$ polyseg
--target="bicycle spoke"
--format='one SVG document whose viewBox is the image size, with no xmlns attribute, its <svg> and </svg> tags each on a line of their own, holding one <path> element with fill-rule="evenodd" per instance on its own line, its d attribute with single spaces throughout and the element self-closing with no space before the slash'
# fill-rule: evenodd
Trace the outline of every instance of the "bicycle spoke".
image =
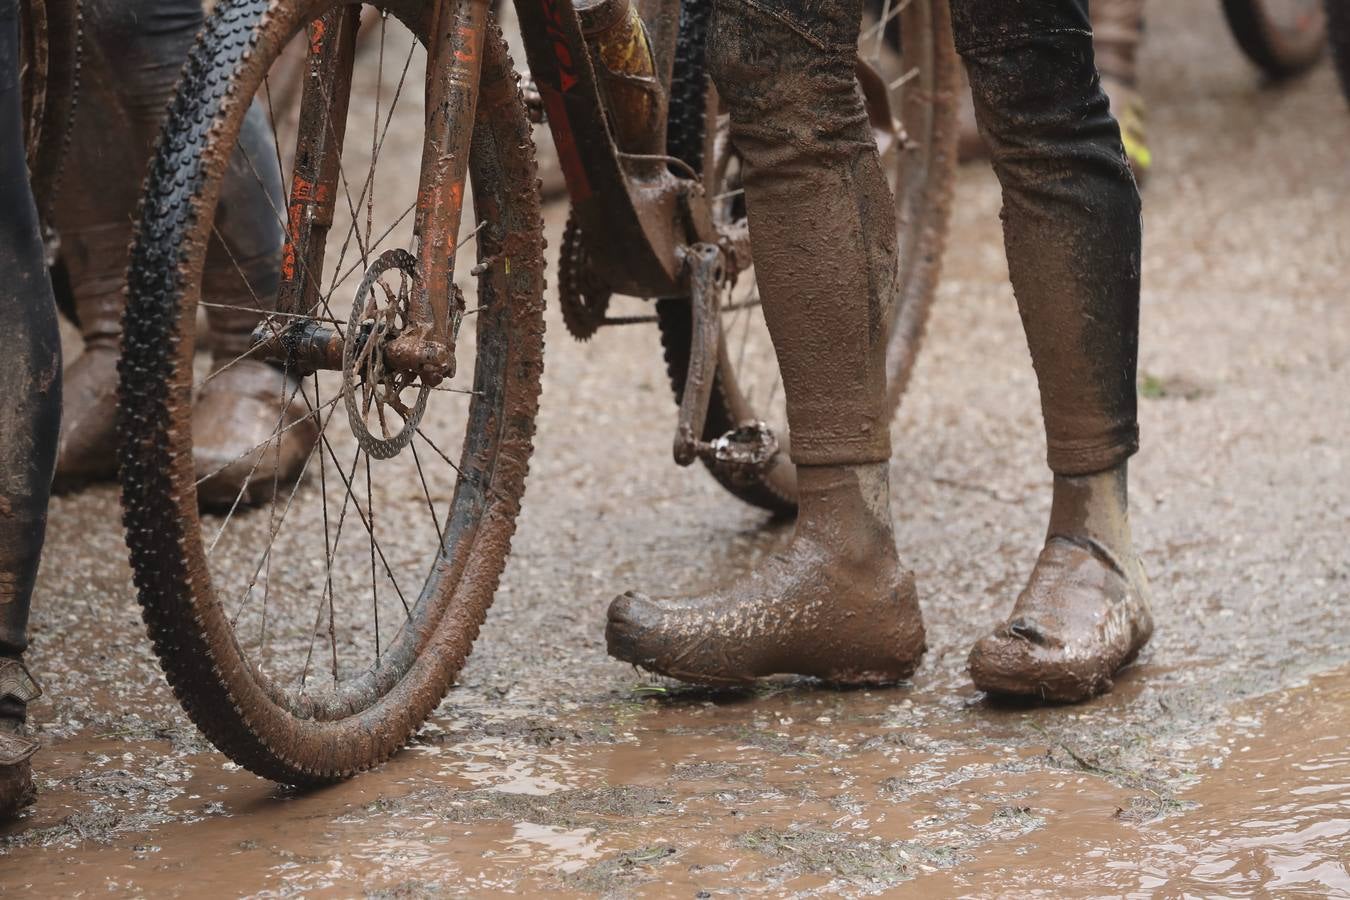
<svg viewBox="0 0 1350 900">
<path fill-rule="evenodd" d="M 333 319 L 321 316 L 313 316 L 305 314 L 263 310 L 234 304 L 227 304 L 212 302 L 199 301 L 199 305 L 203 307 L 251 312 L 260 312 L 262 318 L 266 319 L 279 318 L 285 318 L 309 321 L 325 322 L 330 324 L 339 325 L 347 324 L 345 320 Z"/>
<path fill-rule="evenodd" d="M 320 601 L 317 605 L 314 623 L 310 633 L 310 639 L 305 664 L 300 675 L 300 688 L 304 688 L 312 659 L 314 643 L 321 622 L 326 600 L 329 617 L 328 634 L 331 648 L 332 674 L 335 685 L 338 680 L 337 656 L 332 575 L 332 563 L 339 546 L 347 509 L 351 498 L 351 492 L 347 491 L 344 496 L 331 546 L 326 552 L 325 566 L 326 570 L 325 588 L 320 594 Z M 358 445 L 353 457 L 350 471 L 354 474 L 360 458 L 361 449 Z M 341 475 L 342 468 L 335 458 L 333 463 Z M 325 492 L 324 502 L 325 516 L 327 508 L 327 500 Z M 320 453 L 321 467 L 324 454 Z"/>
<path fill-rule="evenodd" d="M 211 228 L 215 237 L 228 256 L 236 272 L 247 289 L 255 304 L 255 308 L 249 311 L 263 313 L 265 310 L 262 302 L 254 290 L 252 285 L 237 260 L 234 254 L 214 223 Z M 209 307 L 216 307 L 227 308 L 225 304 L 209 303 L 199 300 L 199 304 Z M 244 307 L 231 307 L 239 309 L 248 309 Z"/>
<path fill-rule="evenodd" d="M 289 495 L 286 505 L 275 525 L 270 531 L 267 546 L 259 559 L 247 586 L 239 601 L 239 605 L 232 620 L 232 625 L 237 622 L 239 616 L 242 612 L 243 606 L 253 589 L 267 559 L 270 555 L 274 546 L 276 536 L 284 522 L 303 483 L 304 477 L 315 455 L 318 446 L 317 442 L 310 450 Z M 328 424 L 325 420 L 324 427 Z M 329 416 L 331 420 L 331 411 Z"/>
<path fill-rule="evenodd" d="M 352 197 L 349 183 L 345 174 L 345 170 L 339 153 L 338 160 L 338 166 L 339 180 L 342 186 L 348 208 L 348 212 L 354 223 L 359 223 L 359 218 Z M 369 254 L 365 243 L 361 238 L 359 226 L 354 231 L 357 244 L 363 262 L 368 268 L 369 264 Z M 337 142 L 336 133 L 330 117 L 325 111 L 325 120 L 333 142 Z"/>
<path fill-rule="evenodd" d="M 419 426 L 415 431 L 416 435 L 421 437 L 447 464 L 451 466 L 458 475 L 462 476 L 463 474 L 459 467 L 450 459 L 448 455 L 425 434 Z"/>
<path fill-rule="evenodd" d="M 275 115 L 270 85 L 270 73 L 264 77 L 263 84 L 276 160 L 282 184 L 282 190 L 283 196 L 289 196 L 289 189 L 286 184 L 285 167 L 282 162 L 280 147 L 280 133 Z"/>
<path fill-rule="evenodd" d="M 367 179 L 359 195 L 359 203 L 364 203 L 368 191 L 372 190 L 373 172 L 386 138 L 405 83 L 407 75 L 417 44 L 417 39 L 413 36 L 394 96 L 391 101 Z M 341 269 L 354 232 L 358 225 L 354 219 L 344 239 L 334 271 L 336 277 L 330 282 L 329 295 L 355 270 L 355 266 L 345 272 L 338 279 L 337 274 Z M 379 243 L 392 232 L 408 213 L 404 213 L 381 237 Z M 368 252 L 373 254 L 376 248 L 367 240 Z M 409 211 L 416 206 L 415 200 Z"/>
<path fill-rule="evenodd" d="M 322 613 L 322 597 L 326 592 L 330 609 L 330 633 L 332 618 L 332 545 L 330 541 L 330 525 L 327 493 L 326 458 L 324 454 L 320 454 L 320 490 L 325 547 L 325 591 L 321 593 L 320 617 Z M 313 376 L 316 407 L 321 408 L 319 375 L 316 371 Z M 319 626 L 316 620 L 315 626 L 311 630 L 310 651 L 312 654 L 313 632 Z M 340 394 L 334 398 L 334 402 L 341 398 Z M 335 639 L 334 640 L 334 659 L 336 654 Z M 307 670 L 309 662 L 308 656 L 305 664 Z"/>
<path fill-rule="evenodd" d="M 420 458 L 414 443 L 410 443 L 409 447 L 412 452 L 419 479 L 428 507 L 437 540 L 438 549 L 443 547 L 444 533 L 432 499 Z"/>
<path fill-rule="evenodd" d="M 907 83 L 920 74 L 920 68 L 914 67 L 888 84 L 888 90 L 893 91 Z"/>
<path fill-rule="evenodd" d="M 385 230 L 370 249 L 371 254 L 377 251 L 384 241 L 406 218 L 416 207 L 416 200 L 398 217 L 398 219 Z M 329 294 L 330 298 L 335 288 L 345 282 L 348 277 L 360 267 L 360 263 L 356 262 L 334 280 L 332 289 Z M 338 260 L 341 264 L 341 253 Z"/>
<path fill-rule="evenodd" d="M 215 536 L 208 547 L 206 554 L 209 559 L 237 510 L 257 468 L 265 454 L 259 454 L 259 459 L 255 459 L 248 474 L 241 484 L 234 500 L 229 509 L 225 518 Z M 276 424 L 273 429 L 274 434 L 281 428 L 291 403 L 299 389 L 299 384 L 290 395 L 278 416 Z"/>
<path fill-rule="evenodd" d="M 884 0 L 883 12 L 880 21 L 880 27 L 878 28 L 873 48 L 872 59 L 879 59 L 885 31 L 885 24 L 889 21 L 891 14 L 892 0 Z"/>
<path fill-rule="evenodd" d="M 366 192 L 367 213 L 366 232 L 366 242 L 368 246 L 373 229 L 373 212 L 375 192 L 374 172 L 378 157 L 378 131 L 382 93 L 387 20 L 388 14 L 386 10 L 380 10 L 380 43 L 377 70 L 375 104 L 372 120 L 371 149 L 371 163 L 369 172 L 370 190 Z"/>
<path fill-rule="evenodd" d="M 378 584 L 376 562 L 375 514 L 372 500 L 371 471 L 370 457 L 368 453 L 365 460 L 366 492 L 367 509 L 370 516 L 370 523 L 369 532 L 371 585 L 372 591 L 372 606 L 374 618 L 374 629 L 376 664 L 376 670 L 381 666 L 380 627 L 378 593 Z"/>
<path fill-rule="evenodd" d="M 353 505 L 362 524 L 370 536 L 377 555 L 401 602 L 406 616 L 411 617 L 411 611 L 380 543 L 375 536 L 365 511 L 361 508 L 359 500 L 353 500 Z M 325 434 L 320 434 L 320 441 L 324 448 L 329 454 L 336 467 L 338 465 L 337 458 Z M 348 479 L 340 470 L 339 475 L 343 477 L 344 487 L 349 493 L 353 493 L 355 489 L 352 482 L 355 478 Z"/>
<path fill-rule="evenodd" d="M 865 41 L 880 33 L 884 35 L 885 28 L 891 20 L 901 15 L 913 0 L 902 0 L 892 8 L 890 0 L 886 1 L 882 17 L 876 22 L 864 29 L 861 39 Z M 874 45 L 874 50 L 871 60 L 880 60 L 881 38 L 878 38 Z"/>
<path fill-rule="evenodd" d="M 266 660 L 267 614 L 270 596 L 272 565 L 272 555 L 269 551 L 267 558 L 262 609 L 261 613 L 259 662 Z M 269 520 L 270 532 L 276 535 L 276 505 L 280 468 L 281 441 L 278 440 L 273 450 L 273 465 Z M 284 410 L 289 407 L 286 396 L 286 376 L 289 372 L 288 368 L 283 370 L 283 378 L 279 388 Z M 303 382 L 296 382 L 298 387 Z"/>
<path fill-rule="evenodd" d="M 283 427 L 264 440 L 247 449 L 232 459 L 224 463 L 209 473 L 197 479 L 194 486 L 198 487 L 203 483 L 253 453 L 265 448 L 280 436 L 304 423 L 316 418 L 318 414 L 337 403 L 342 398 L 336 397 L 317 409 L 312 413 L 307 413 L 293 422 Z"/>
</svg>

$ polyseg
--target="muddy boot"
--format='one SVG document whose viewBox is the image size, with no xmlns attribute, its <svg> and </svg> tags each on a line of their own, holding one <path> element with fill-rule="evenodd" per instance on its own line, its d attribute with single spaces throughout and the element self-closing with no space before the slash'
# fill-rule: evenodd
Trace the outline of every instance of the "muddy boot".
<svg viewBox="0 0 1350 900">
<path fill-rule="evenodd" d="M 128 228 L 122 224 L 85 230 L 64 241 L 69 249 L 66 256 L 78 326 L 84 340 L 84 350 L 65 369 L 63 377 L 63 408 L 54 489 L 58 491 L 75 490 L 90 482 L 116 478 L 116 459 L 110 449 L 114 440 L 118 352 L 124 297 L 123 284 L 124 266 L 107 265 L 105 260 L 125 258 Z"/>
<path fill-rule="evenodd" d="M 1011 617 L 973 647 L 968 666 L 976 687 L 993 694 L 1024 696 L 1058 702 L 1077 702 L 1111 690 L 1114 674 L 1134 659 L 1153 633 L 1149 586 L 1130 539 L 1125 488 L 1125 465 L 1097 476 L 1056 477 L 1049 535 L 1027 585 L 1016 601 Z"/>
<path fill-rule="evenodd" d="M 202 389 L 194 405 L 194 461 L 197 475 L 199 503 L 208 510 L 227 510 L 236 505 L 259 505 L 271 499 L 275 491 L 295 481 L 318 438 L 318 427 L 296 379 L 271 364 L 242 356 L 250 347 L 250 335 L 261 318 L 255 309 L 275 296 L 276 264 L 273 253 L 247 260 L 237 260 L 239 266 L 209 266 L 203 280 L 203 297 L 215 305 L 207 308 L 213 373 Z M 247 273 L 249 285 L 245 286 L 241 273 Z"/>
<path fill-rule="evenodd" d="M 40 689 L 19 659 L 0 656 L 0 823 L 35 801 L 36 794 L 31 772 L 31 758 L 39 747 L 38 742 L 27 735 L 24 726 L 27 704 L 40 695 Z"/>
<path fill-rule="evenodd" d="M 888 505 L 887 464 L 799 468 L 800 510 L 796 530 L 790 546 L 738 581 L 707 595 L 658 601 L 629 591 L 610 606 L 606 635 L 609 653 L 620 660 L 681 680 L 705 685 L 738 685 L 772 674 L 805 674 L 843 685 L 881 685 L 906 679 L 915 671 L 927 646 L 912 573 L 900 566 L 895 548 Z"/>
</svg>

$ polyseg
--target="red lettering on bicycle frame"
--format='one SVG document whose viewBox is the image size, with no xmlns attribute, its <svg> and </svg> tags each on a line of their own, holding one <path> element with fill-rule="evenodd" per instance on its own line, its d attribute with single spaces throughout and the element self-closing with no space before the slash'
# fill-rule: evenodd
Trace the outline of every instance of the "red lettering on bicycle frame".
<svg viewBox="0 0 1350 900">
<path fill-rule="evenodd" d="M 578 83 L 574 62 L 566 36 L 563 31 L 557 4 L 560 0 L 540 0 L 545 15 L 546 31 L 551 41 L 558 75 L 559 89 L 566 94 Z"/>
<path fill-rule="evenodd" d="M 305 213 L 311 205 L 317 204 L 326 205 L 330 194 L 329 186 L 315 184 L 299 175 L 293 175 L 291 198 L 288 204 L 287 219 L 287 239 L 283 249 L 282 272 L 284 279 L 289 282 L 295 279 L 297 256 L 297 247 L 301 241 L 301 226 Z"/>
</svg>

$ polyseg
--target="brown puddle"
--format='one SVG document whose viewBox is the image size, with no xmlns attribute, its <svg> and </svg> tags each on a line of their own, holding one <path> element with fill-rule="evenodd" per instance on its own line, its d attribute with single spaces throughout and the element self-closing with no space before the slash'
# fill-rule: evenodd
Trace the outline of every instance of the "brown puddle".
<svg viewBox="0 0 1350 900">
<path fill-rule="evenodd" d="M 1176 798 L 1186 809 L 1157 820 L 1125 828 L 1112 826 L 1095 815 L 1072 815 L 1016 847 L 997 846 L 976 861 L 920 882 L 919 888 L 942 895 L 1098 896 L 1262 896 L 1267 895 L 1350 896 L 1350 669 L 1314 677 L 1307 686 L 1260 699 L 1235 716 L 1221 741 L 1196 761 L 1199 783 Z"/>
<path fill-rule="evenodd" d="M 937 896 L 1306 892 L 1316 895 L 1350 892 L 1347 851 L 1350 846 L 1350 669 L 1340 669 L 1303 687 L 1247 704 L 1220 738 L 1193 749 L 1198 784 L 1174 798 L 1114 782 L 1088 766 L 1069 766 L 1015 733 L 1020 716 L 995 715 L 978 704 L 959 716 L 901 692 L 843 693 L 791 690 L 732 701 L 694 696 L 581 708 L 551 723 L 507 708 L 469 710 L 432 728 L 383 770 L 309 795 L 292 795 L 225 765 L 215 753 L 175 753 L 170 742 L 89 737 L 61 744 L 47 753 L 47 787 L 38 811 L 10 832 L 1 891 L 22 888 L 46 895 L 92 892 L 352 895 L 363 891 L 408 896 L 454 890 L 478 894 L 617 891 L 656 895 L 737 892 L 860 894 L 902 888 Z"/>
</svg>

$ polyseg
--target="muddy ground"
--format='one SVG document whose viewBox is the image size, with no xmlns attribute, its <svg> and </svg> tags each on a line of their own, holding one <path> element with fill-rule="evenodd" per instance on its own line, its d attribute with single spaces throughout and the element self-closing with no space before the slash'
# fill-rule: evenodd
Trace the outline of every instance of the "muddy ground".
<svg viewBox="0 0 1350 900">
<path fill-rule="evenodd" d="M 380 771 L 313 794 L 282 790 L 232 766 L 202 741 L 171 700 L 146 642 L 130 586 L 113 487 L 57 500 L 36 605 L 31 665 L 48 690 L 33 712 L 46 747 L 37 759 L 40 804 L 0 832 L 0 892 L 419 896 L 543 891 L 698 896 L 739 893 L 1057 895 L 1150 893 L 1350 895 L 1350 642 L 1347 638 L 1350 388 L 1350 211 L 1350 117 L 1325 66 L 1289 87 L 1266 87 L 1228 40 L 1216 3 L 1156 4 L 1144 63 L 1157 168 L 1148 190 L 1141 374 L 1143 449 L 1133 465 L 1135 530 L 1157 594 L 1157 637 L 1108 698 L 1068 710 L 991 706 L 967 682 L 963 669 L 969 644 L 1007 609 L 1033 561 L 1049 503 L 1035 384 L 1004 269 L 992 175 L 978 168 L 962 172 L 947 272 L 910 393 L 894 426 L 893 499 L 901 551 L 918 574 L 932 650 L 911 687 L 847 694 L 784 682 L 747 694 L 708 694 L 657 682 L 604 656 L 603 611 L 615 592 L 634 585 L 661 591 L 699 588 L 781 547 L 789 530 L 732 501 L 708 478 L 669 463 L 673 411 L 654 330 L 612 329 L 583 346 L 567 338 L 553 310 L 536 457 L 514 552 L 495 605 L 459 684 L 412 746 Z"/>
</svg>

